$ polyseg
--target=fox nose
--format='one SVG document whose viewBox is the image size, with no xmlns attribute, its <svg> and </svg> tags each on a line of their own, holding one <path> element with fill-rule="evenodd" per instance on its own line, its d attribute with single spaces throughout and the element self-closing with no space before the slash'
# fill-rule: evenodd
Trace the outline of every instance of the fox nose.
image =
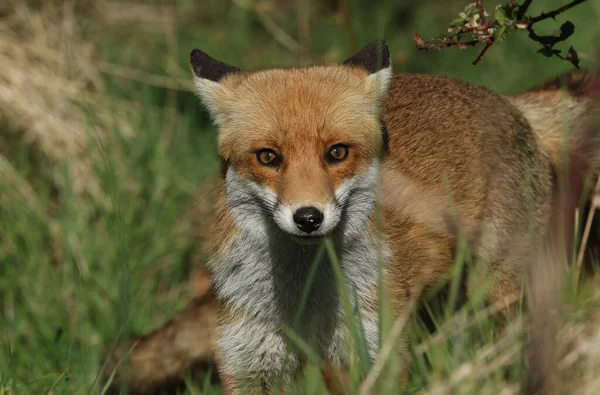
<svg viewBox="0 0 600 395">
<path fill-rule="evenodd" d="M 293 219 L 299 229 L 304 232 L 309 233 L 313 232 L 319 228 L 323 220 L 323 215 L 320 210 L 314 207 L 302 207 L 297 209 L 293 216 Z"/>
</svg>

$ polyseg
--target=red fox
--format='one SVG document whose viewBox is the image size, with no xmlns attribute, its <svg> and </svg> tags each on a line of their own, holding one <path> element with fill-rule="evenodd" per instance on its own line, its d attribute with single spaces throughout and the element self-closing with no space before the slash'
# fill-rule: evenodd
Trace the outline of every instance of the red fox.
<svg viewBox="0 0 600 395">
<path fill-rule="evenodd" d="M 507 96 L 458 80 L 439 76 L 392 73 L 388 46 L 382 41 L 374 41 L 343 63 L 299 68 L 246 71 L 223 63 L 196 49 L 190 55 L 196 91 L 218 128 L 218 147 L 222 165 L 210 242 L 211 257 L 209 266 L 217 315 L 215 355 L 219 374 L 227 393 L 265 392 L 290 382 L 306 361 L 303 355 L 290 347 L 283 327 L 292 327 L 328 365 L 344 370 L 349 366 L 349 331 L 332 266 L 326 260 L 317 267 L 307 299 L 303 302 L 303 291 L 322 241 L 327 238 L 335 248 L 343 277 L 363 328 L 370 360 L 375 359 L 379 348 L 378 289 L 380 270 L 396 315 L 404 311 L 409 301 L 449 271 L 459 239 L 466 238 L 476 260 L 467 289 L 469 295 L 488 282 L 488 300 L 495 303 L 519 294 L 526 268 L 536 252 L 535 245 L 543 245 L 558 234 L 566 241 L 573 222 L 554 223 L 557 210 L 569 214 L 577 206 L 588 173 L 595 175 L 598 167 L 598 130 L 593 123 L 598 114 L 598 79 L 588 78 L 567 81 L 567 93 L 556 83 L 521 95 Z M 564 202 L 560 199 L 559 182 L 563 174 L 568 174 L 571 196 Z M 295 316 L 304 302 L 301 320 Z"/>
<path fill-rule="evenodd" d="M 380 263 L 395 313 L 399 315 L 415 292 L 436 282 L 452 266 L 455 248 L 460 236 L 466 237 L 477 261 L 467 292 L 491 279 L 487 297 L 492 303 L 519 294 L 524 271 L 536 252 L 532 246 L 542 244 L 548 236 L 556 177 L 567 164 L 564 149 L 577 154 L 577 180 L 582 180 L 593 161 L 592 100 L 553 93 L 507 97 L 465 82 L 439 76 L 392 73 L 388 46 L 377 40 L 341 64 L 249 72 L 221 63 L 198 49 L 190 53 L 196 91 L 219 129 L 218 145 L 223 168 L 212 237 L 212 255 L 209 264 L 218 304 L 217 366 L 228 393 L 271 390 L 282 372 L 284 386 L 302 368 L 304 357 L 290 349 L 282 327 L 296 325 L 296 331 L 327 364 L 345 369 L 350 363 L 347 344 L 350 336 L 331 264 L 319 265 L 300 322 L 294 322 L 308 275 L 322 239 L 329 238 L 335 247 L 344 279 L 360 317 L 371 360 L 378 353 L 378 283 Z M 382 232 L 378 232 L 377 204 L 381 207 Z M 563 119 L 569 123 L 568 144 L 564 137 Z"/>
</svg>

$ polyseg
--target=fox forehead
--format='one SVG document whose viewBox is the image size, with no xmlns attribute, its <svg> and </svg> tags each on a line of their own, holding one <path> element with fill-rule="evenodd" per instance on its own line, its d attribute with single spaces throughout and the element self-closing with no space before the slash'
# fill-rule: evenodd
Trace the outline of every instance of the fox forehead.
<svg viewBox="0 0 600 395">
<path fill-rule="evenodd" d="M 365 78 L 367 74 L 363 70 L 332 65 L 334 66 L 316 66 L 298 69 L 276 69 L 240 74 L 225 78 L 222 82 L 228 94 L 223 97 L 224 103 L 220 103 L 220 107 L 225 109 L 222 123 L 220 127 L 220 146 L 226 155 L 231 145 L 235 145 L 237 151 L 255 150 L 262 144 L 274 145 L 279 148 L 287 146 L 327 145 L 341 142 L 359 145 L 366 149 L 375 148 L 379 126 L 379 104 L 376 96 Z"/>
</svg>

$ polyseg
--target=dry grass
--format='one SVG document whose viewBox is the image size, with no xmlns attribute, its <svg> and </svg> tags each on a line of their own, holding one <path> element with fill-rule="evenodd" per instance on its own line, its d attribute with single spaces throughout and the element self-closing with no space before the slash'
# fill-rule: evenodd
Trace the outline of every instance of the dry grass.
<svg viewBox="0 0 600 395">
<path fill-rule="evenodd" d="M 0 7 L 0 101 L 0 120 L 9 125 L 20 144 L 42 154 L 49 165 L 50 176 L 60 189 L 72 188 L 76 195 L 90 197 L 96 204 L 107 205 L 109 201 L 102 191 L 92 170 L 93 161 L 98 160 L 108 129 L 114 130 L 116 125 L 122 133 L 133 133 L 124 117 L 117 117 L 107 109 L 108 97 L 104 96 L 103 78 L 97 66 L 97 56 L 95 46 L 82 37 L 78 28 L 74 2 L 65 2 L 59 7 L 46 7 L 35 11 L 19 0 L 10 0 Z M 10 181 L 7 161 L 2 158 L 3 177 Z M 20 190 L 32 200 L 33 189 L 20 186 Z"/>
</svg>

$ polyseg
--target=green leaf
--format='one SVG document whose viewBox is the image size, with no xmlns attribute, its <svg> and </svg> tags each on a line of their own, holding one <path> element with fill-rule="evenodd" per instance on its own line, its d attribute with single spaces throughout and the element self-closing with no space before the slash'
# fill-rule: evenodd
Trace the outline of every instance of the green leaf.
<svg viewBox="0 0 600 395">
<path fill-rule="evenodd" d="M 506 11 L 504 7 L 499 7 L 501 8 L 496 8 L 494 12 L 494 17 L 496 21 L 500 26 L 504 27 L 506 22 L 507 17 L 506 15 Z"/>
<path fill-rule="evenodd" d="M 506 35 L 507 29 L 507 27 L 503 26 L 502 25 L 494 34 L 494 38 L 495 42 L 499 42 L 503 41 Z"/>
</svg>

